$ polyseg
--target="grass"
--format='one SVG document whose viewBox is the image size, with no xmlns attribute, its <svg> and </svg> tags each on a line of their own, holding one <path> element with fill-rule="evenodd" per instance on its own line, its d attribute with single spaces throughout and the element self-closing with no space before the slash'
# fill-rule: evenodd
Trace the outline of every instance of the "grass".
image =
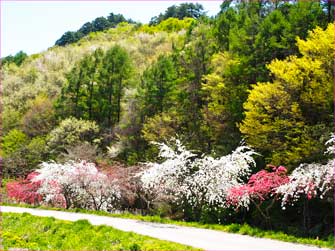
<svg viewBox="0 0 335 251">
<path fill-rule="evenodd" d="M 194 227 L 222 231 L 226 232 L 252 236 L 256 237 L 265 238 L 283 241 L 287 242 L 318 246 L 327 248 L 334 249 L 334 236 L 330 235 L 327 239 L 316 239 L 312 238 L 300 237 L 288 234 L 281 231 L 276 231 L 264 230 L 259 228 L 253 227 L 247 224 L 231 224 L 227 225 L 213 224 L 204 224 L 197 222 L 188 222 L 172 220 L 167 218 L 163 218 L 158 216 L 150 216 L 136 215 L 128 213 L 120 214 L 113 214 L 101 211 L 95 211 L 79 209 L 68 209 L 68 210 L 56 208 L 40 207 L 42 206 L 36 207 L 29 205 L 17 205 L 9 204 L 7 205 L 37 208 L 51 210 L 63 211 L 76 212 L 99 215 L 106 216 L 123 218 L 140 220 L 143 221 L 177 225 L 190 227 Z"/>
<path fill-rule="evenodd" d="M 98 226 L 93 226 L 86 220 L 80 220 L 73 222 L 61 220 L 57 220 L 52 217 L 41 217 L 33 216 L 27 213 L 20 214 L 16 213 L 3 213 L 2 218 L 2 226 L 3 230 L 2 234 L 4 250 L 11 248 L 25 248 L 31 250 L 199 250 L 189 246 L 161 240 L 129 232 L 124 232 L 104 225 Z"/>
</svg>

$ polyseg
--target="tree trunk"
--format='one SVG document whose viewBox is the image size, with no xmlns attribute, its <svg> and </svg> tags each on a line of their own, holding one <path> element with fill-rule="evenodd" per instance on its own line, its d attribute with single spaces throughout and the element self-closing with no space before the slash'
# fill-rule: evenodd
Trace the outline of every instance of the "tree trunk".
<svg viewBox="0 0 335 251">
<path fill-rule="evenodd" d="M 117 122 L 121 121 L 120 120 L 121 106 L 121 102 L 122 86 L 122 78 L 120 78 L 119 83 L 118 90 L 117 105 Z"/>
</svg>

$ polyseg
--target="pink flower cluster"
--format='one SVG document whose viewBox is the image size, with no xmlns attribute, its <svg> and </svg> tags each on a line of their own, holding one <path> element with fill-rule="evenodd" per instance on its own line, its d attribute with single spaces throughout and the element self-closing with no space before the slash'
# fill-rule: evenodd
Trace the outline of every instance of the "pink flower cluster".
<svg viewBox="0 0 335 251">
<path fill-rule="evenodd" d="M 62 164 L 52 162 L 48 163 L 42 163 L 40 169 L 30 174 L 25 180 L 17 182 L 12 182 L 7 184 L 8 197 L 24 203 L 35 204 L 47 203 L 57 207 L 64 207 L 68 208 L 72 207 L 99 210 L 109 210 L 117 206 L 120 198 L 120 190 L 112 178 L 98 170 L 95 164 L 83 161 L 79 162 L 69 162 Z"/>
<path fill-rule="evenodd" d="M 251 176 L 247 184 L 239 186 L 234 187 L 228 191 L 227 202 L 231 205 L 237 207 L 248 207 L 251 200 L 258 201 L 263 201 L 276 194 L 276 188 L 280 186 L 289 182 L 289 178 L 287 175 L 287 171 L 285 167 L 281 166 L 277 167 L 270 165 L 268 166 L 272 168 L 272 171 L 262 170 Z"/>
<path fill-rule="evenodd" d="M 8 182 L 6 188 L 8 197 L 13 199 L 18 202 L 21 202 L 35 205 L 39 205 L 41 202 L 43 198 L 39 192 L 38 194 L 38 189 L 39 189 L 41 185 L 41 181 L 32 181 L 32 179 L 36 177 L 39 173 L 35 172 L 33 172 L 28 175 L 26 179 L 20 181 Z"/>
</svg>

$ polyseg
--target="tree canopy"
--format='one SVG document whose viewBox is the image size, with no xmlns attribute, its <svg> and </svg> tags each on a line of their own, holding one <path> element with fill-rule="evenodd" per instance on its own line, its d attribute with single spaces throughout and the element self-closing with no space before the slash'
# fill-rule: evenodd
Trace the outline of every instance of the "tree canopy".
<svg viewBox="0 0 335 251">
<path fill-rule="evenodd" d="M 202 5 L 198 3 L 194 4 L 195 3 L 182 3 L 179 5 L 173 5 L 167 8 L 167 9 L 164 13 L 160 13 L 158 16 L 152 17 L 149 23 L 149 25 L 156 25 L 167 19 L 172 17 L 173 18 L 183 19 L 187 17 L 197 19 L 205 15 L 204 9 Z"/>
<path fill-rule="evenodd" d="M 64 46 L 68 44 L 74 43 L 78 41 L 85 36 L 92 32 L 104 31 L 105 30 L 116 27 L 117 24 L 124 22 L 133 23 L 135 22 L 130 19 L 126 19 L 122 14 L 118 14 L 110 13 L 110 14 L 107 18 L 103 17 L 99 17 L 92 21 L 93 22 L 88 22 L 84 24 L 81 28 L 76 31 L 68 31 L 63 34 L 55 43 L 55 45 L 62 46 Z"/>
</svg>

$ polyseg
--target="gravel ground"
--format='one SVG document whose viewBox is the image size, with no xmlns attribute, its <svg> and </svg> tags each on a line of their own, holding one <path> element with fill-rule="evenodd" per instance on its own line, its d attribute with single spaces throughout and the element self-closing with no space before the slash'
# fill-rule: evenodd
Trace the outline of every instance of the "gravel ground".
<svg viewBox="0 0 335 251">
<path fill-rule="evenodd" d="M 299 250 L 303 251 L 312 250 L 331 250 L 329 249 L 322 249 L 317 247 L 291 243 L 273 240 L 223 232 L 219 231 L 205 229 L 164 224 L 145 222 L 137 220 L 102 216 L 78 213 L 56 211 L 36 209 L 5 206 L 0 207 L 1 212 L 6 212 L 21 213 L 26 212 L 38 216 L 52 217 L 63 220 L 74 221 L 81 219 L 87 219 L 92 225 L 107 225 L 125 231 L 131 231 L 136 233 L 153 237 L 164 240 L 171 241 L 207 250 L 279 250 L 283 251 L 290 250 Z"/>
</svg>

